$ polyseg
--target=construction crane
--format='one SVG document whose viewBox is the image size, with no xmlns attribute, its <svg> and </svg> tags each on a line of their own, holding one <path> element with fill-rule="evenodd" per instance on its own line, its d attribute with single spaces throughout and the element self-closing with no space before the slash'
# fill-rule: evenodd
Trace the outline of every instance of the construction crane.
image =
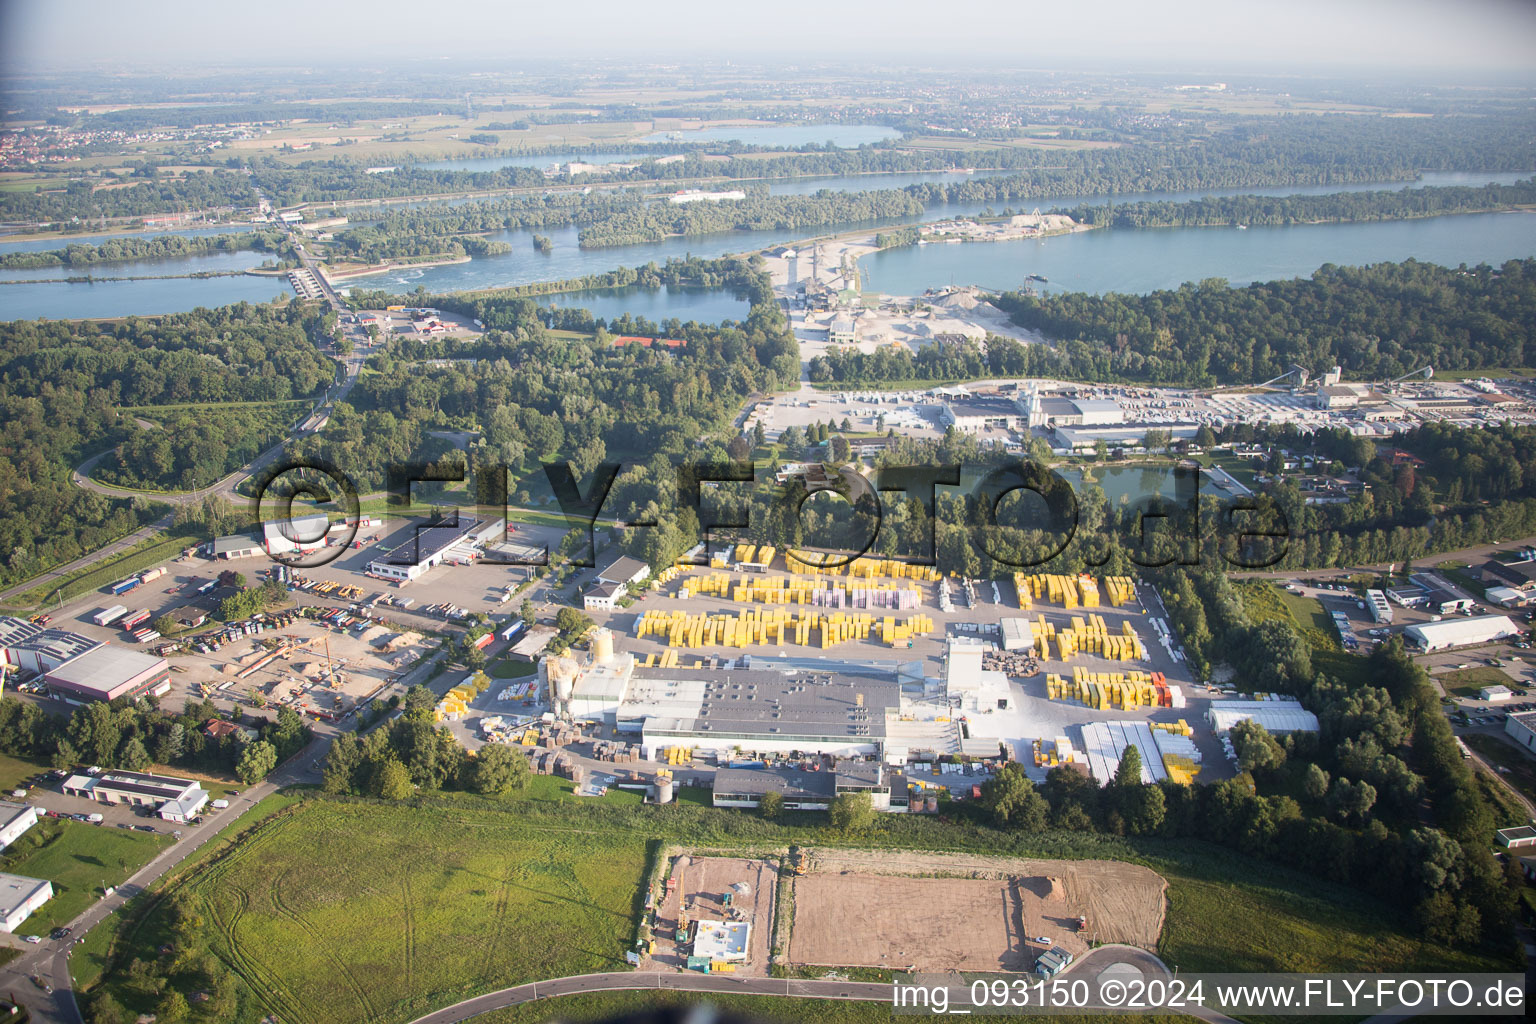
<svg viewBox="0 0 1536 1024">
<path fill-rule="evenodd" d="M 1260 389 L 1287 390 L 1292 387 L 1304 387 L 1311 376 L 1310 370 L 1294 363 L 1288 371 L 1276 377 L 1255 386 Z M 1293 379 L 1293 383 L 1282 387 L 1281 382 Z"/>
<path fill-rule="evenodd" d="M 687 915 L 686 900 L 685 870 L 687 862 L 687 857 L 679 857 L 677 873 L 678 881 L 677 885 L 679 906 L 676 931 L 674 937 L 675 942 L 682 943 L 687 942 L 689 920 Z"/>
</svg>

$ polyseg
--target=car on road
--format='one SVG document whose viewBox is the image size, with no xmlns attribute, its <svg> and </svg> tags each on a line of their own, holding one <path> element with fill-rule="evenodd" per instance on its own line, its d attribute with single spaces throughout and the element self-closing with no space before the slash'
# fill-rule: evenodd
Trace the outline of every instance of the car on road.
<svg viewBox="0 0 1536 1024">
<path fill-rule="evenodd" d="M 72 932 L 72 928 L 66 926 L 62 926 L 54 929 L 50 934 L 50 937 L 55 940 L 61 940 L 67 938 Z"/>
<path fill-rule="evenodd" d="M 30 944 L 38 944 L 42 942 L 42 937 L 35 935 L 26 935 L 21 937 L 23 941 Z"/>
<path fill-rule="evenodd" d="M 136 831 L 149 832 L 153 833 L 157 831 L 155 827 L 151 825 L 137 825 L 133 826 Z"/>
</svg>

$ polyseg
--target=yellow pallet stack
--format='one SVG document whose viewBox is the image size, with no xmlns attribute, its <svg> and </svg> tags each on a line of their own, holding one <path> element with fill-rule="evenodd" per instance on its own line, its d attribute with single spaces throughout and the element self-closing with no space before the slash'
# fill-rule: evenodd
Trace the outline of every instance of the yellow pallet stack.
<svg viewBox="0 0 1536 1024">
<path fill-rule="evenodd" d="M 1021 609 L 1028 610 L 1033 607 L 1033 595 L 1029 577 L 1021 572 L 1016 572 L 1013 577 L 1015 588 Z"/>
<path fill-rule="evenodd" d="M 739 563 L 743 562 L 750 563 L 755 562 L 756 546 L 744 543 L 738 543 L 735 548 L 735 561 Z"/>
<path fill-rule="evenodd" d="M 1098 586 L 1091 576 L 1084 574 L 1077 577 L 1076 582 L 1077 595 L 1080 603 L 1084 608 L 1098 607 L 1100 603 Z"/>
<path fill-rule="evenodd" d="M 1117 607 L 1129 604 L 1134 600 L 1134 584 L 1130 577 L 1122 576 L 1107 576 L 1103 578 L 1104 588 L 1112 604 Z"/>
</svg>

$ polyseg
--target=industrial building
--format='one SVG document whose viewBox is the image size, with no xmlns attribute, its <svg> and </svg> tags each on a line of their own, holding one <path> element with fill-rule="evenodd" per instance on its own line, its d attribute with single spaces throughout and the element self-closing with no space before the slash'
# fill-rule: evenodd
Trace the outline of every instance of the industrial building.
<svg viewBox="0 0 1536 1024">
<path fill-rule="evenodd" d="M 1392 624 L 1394 614 L 1385 594 L 1382 590 L 1374 589 L 1367 589 L 1365 595 L 1367 609 L 1375 622 L 1383 624 Z"/>
<path fill-rule="evenodd" d="M 1536 561 L 1523 561 L 1512 563 L 1506 563 L 1490 559 L 1479 567 L 1479 572 L 1484 582 L 1507 587 L 1523 593 L 1530 593 L 1536 590 Z"/>
<path fill-rule="evenodd" d="M 1011 696 L 1008 679 L 1004 672 L 983 669 L 983 657 L 990 645 L 978 638 L 951 636 L 947 641 L 945 659 L 945 692 L 951 706 L 962 711 L 977 712 L 1008 708 Z"/>
<path fill-rule="evenodd" d="M 9 667 L 41 674 L 57 667 L 96 648 L 103 646 L 101 642 L 64 629 L 44 627 L 19 618 L 0 616 L 0 659 Z"/>
<path fill-rule="evenodd" d="M 50 881 L 10 874 L 0 873 L 0 929 L 11 934 L 33 913 L 52 897 L 53 891 Z"/>
<path fill-rule="evenodd" d="M 1254 720 L 1272 734 L 1319 731 L 1319 723 L 1316 715 L 1304 708 L 1293 698 L 1273 698 L 1268 700 L 1231 700 L 1213 701 L 1207 712 L 1207 721 L 1217 735 L 1224 735 L 1240 721 Z"/>
<path fill-rule="evenodd" d="M 1441 576 L 1430 573 L 1417 573 L 1410 576 L 1410 581 L 1425 593 L 1418 606 L 1442 615 L 1471 610 L 1477 605 L 1472 597 L 1452 585 Z"/>
<path fill-rule="evenodd" d="M 60 787 L 65 794 L 108 804 L 123 804 L 153 808 L 163 820 L 183 823 L 195 816 L 209 800 L 209 795 L 196 781 L 127 770 L 113 770 L 97 775 L 71 775 Z"/>
<path fill-rule="evenodd" d="M 1526 750 L 1536 753 L 1536 711 L 1514 713 L 1508 715 L 1505 721 L 1505 733 Z"/>
<path fill-rule="evenodd" d="M 1075 452 L 1092 451 L 1101 440 L 1111 447 L 1131 447 L 1140 446 L 1149 430 L 1157 430 L 1167 434 L 1171 440 L 1186 440 L 1194 437 L 1198 430 L 1195 424 L 1123 424 L 1118 425 L 1072 427 L 1056 426 L 1053 431 L 1056 449 Z"/>
<path fill-rule="evenodd" d="M 1518 635 L 1521 631 L 1508 616 L 1489 615 L 1447 621 L 1424 623 L 1410 626 L 1403 632 L 1407 641 L 1422 650 L 1427 651 L 1485 643 Z"/>
<path fill-rule="evenodd" d="M 39 821 L 37 808 L 29 805 L 0 802 L 0 850 L 7 848 Z"/>
<path fill-rule="evenodd" d="M 891 721 L 901 709 L 901 685 L 897 673 L 843 663 L 837 671 L 749 667 L 749 660 L 723 662 L 715 671 L 639 665 L 632 653 L 615 653 L 610 631 L 601 628 L 593 634 L 592 657 L 585 664 L 568 655 L 541 661 L 539 675 L 558 713 L 574 718 L 600 719 L 622 733 L 638 734 L 643 756 L 653 759 L 664 748 L 678 746 L 731 755 L 733 751 L 816 753 L 844 757 L 904 758 L 909 748 L 929 749 L 940 736 L 946 744 L 954 731 L 953 723 L 938 723 L 923 734 L 922 723 L 901 722 L 903 739 L 888 750 Z"/>
<path fill-rule="evenodd" d="M 384 558 L 371 561 L 365 566 L 367 575 L 402 584 L 417 579 L 431 568 L 445 562 L 462 561 L 466 563 L 479 556 L 473 545 L 485 526 L 480 520 L 460 515 L 449 521 L 419 524 L 411 533 L 407 541 Z"/>
<path fill-rule="evenodd" d="M 613 584 L 623 587 L 643 582 L 650 574 L 650 568 L 645 562 L 631 556 L 624 555 L 615 558 L 599 569 L 595 577 L 599 582 Z"/>
<path fill-rule="evenodd" d="M 1479 699 L 1486 702 L 1495 703 L 1506 701 L 1512 699 L 1513 693 L 1508 687 L 1502 684 L 1495 684 L 1479 688 Z"/>
<path fill-rule="evenodd" d="M 941 423 L 966 433 L 977 433 L 992 429 L 1020 429 L 1027 426 L 1026 417 L 1014 400 L 998 396 L 977 396 L 973 397 L 951 399 L 943 403 L 940 414 Z"/>
<path fill-rule="evenodd" d="M 227 560 L 261 556 L 264 552 L 261 538 L 253 533 L 214 538 L 205 545 L 204 550 L 208 558 Z"/>
<path fill-rule="evenodd" d="M 906 811 L 908 806 L 908 784 L 904 775 L 894 772 L 888 774 L 883 765 L 864 761 L 841 761 L 830 771 L 812 771 L 790 768 L 723 768 L 716 772 L 713 781 L 713 805 L 717 807 L 755 808 L 768 791 L 781 793 L 786 810 L 826 810 L 839 794 L 851 792 L 869 793 L 874 809 L 885 811 Z"/>
<path fill-rule="evenodd" d="M 170 668 L 164 658 L 113 645 L 99 645 L 45 672 L 46 683 L 54 697 L 74 703 L 114 700 L 123 697 L 135 697 L 169 688 Z"/>
</svg>

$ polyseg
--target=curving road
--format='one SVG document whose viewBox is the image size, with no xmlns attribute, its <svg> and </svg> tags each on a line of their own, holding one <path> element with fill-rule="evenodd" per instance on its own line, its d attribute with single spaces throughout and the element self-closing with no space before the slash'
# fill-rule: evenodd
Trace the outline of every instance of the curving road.
<svg viewBox="0 0 1536 1024">
<path fill-rule="evenodd" d="M 826 979 L 781 979 L 686 972 L 626 971 L 580 975 L 518 985 L 456 1003 L 417 1018 L 412 1024 L 458 1024 L 483 1014 L 539 1000 L 581 994 L 620 991 L 679 991 L 734 995 L 891 1002 L 894 988 L 890 982 L 861 982 Z M 1145 977 L 1169 978 L 1172 974 L 1157 956 L 1138 947 L 1111 945 L 1092 950 L 1068 969 L 1067 974 L 1096 973 L 1116 965 L 1127 965 Z M 958 980 L 948 983 L 951 1007 L 965 1007 L 970 983 Z M 1194 1014 L 1214 1024 L 1237 1024 L 1233 1019 L 1213 1010 Z"/>
</svg>

